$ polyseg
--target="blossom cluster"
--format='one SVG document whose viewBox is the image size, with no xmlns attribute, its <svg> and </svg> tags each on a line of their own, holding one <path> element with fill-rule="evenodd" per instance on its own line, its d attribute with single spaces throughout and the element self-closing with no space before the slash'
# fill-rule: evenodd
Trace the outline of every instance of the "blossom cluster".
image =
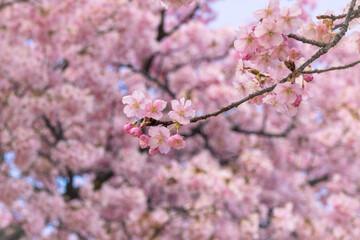
<svg viewBox="0 0 360 240">
<path fill-rule="evenodd" d="M 162 111 L 166 108 L 167 104 L 165 101 L 158 99 L 154 101 L 145 97 L 145 95 L 141 90 L 137 90 L 132 93 L 132 95 L 123 96 L 122 102 L 127 105 L 124 108 L 124 113 L 129 117 L 137 117 L 138 119 L 132 124 L 129 123 L 124 126 L 124 131 L 134 137 L 139 137 L 139 144 L 141 148 L 146 148 L 150 147 L 149 152 L 152 156 L 159 152 L 165 154 L 169 152 L 170 148 L 181 149 L 185 147 L 186 143 L 183 137 L 178 132 L 180 126 L 189 124 L 191 118 L 195 117 L 195 110 L 193 110 L 191 104 L 192 104 L 191 100 L 185 100 L 185 98 L 181 98 L 180 101 L 176 100 L 171 101 L 172 110 L 168 112 L 168 116 L 172 119 L 174 125 L 169 129 L 163 126 L 154 126 L 150 127 L 147 134 L 143 134 L 142 130 L 148 123 L 151 119 L 160 120 L 163 115 Z M 177 133 L 172 136 L 170 132 L 172 128 L 177 128 Z"/>
<path fill-rule="evenodd" d="M 274 106 L 277 111 L 293 116 L 303 99 L 305 82 L 310 82 L 314 79 L 312 75 L 300 75 L 296 70 L 304 61 L 303 55 L 301 49 L 289 40 L 288 35 L 294 31 L 299 30 L 304 23 L 301 8 L 298 6 L 279 8 L 279 0 L 271 0 L 267 8 L 259 10 L 254 12 L 254 17 L 259 20 L 258 25 L 247 27 L 241 27 L 237 33 L 237 38 L 234 43 L 235 48 L 238 52 L 238 56 L 239 60 L 237 74 L 237 79 L 234 83 L 235 88 L 240 91 L 243 90 L 248 93 L 253 93 L 277 83 L 286 77 L 292 72 L 291 76 L 286 83 L 278 84 L 273 92 L 267 95 L 257 97 L 251 101 L 259 104 L 264 103 Z M 319 38 L 327 36 L 328 30 L 324 24 L 323 28 L 315 27 L 315 32 Z M 303 33 L 308 33 L 304 29 Z"/>
</svg>

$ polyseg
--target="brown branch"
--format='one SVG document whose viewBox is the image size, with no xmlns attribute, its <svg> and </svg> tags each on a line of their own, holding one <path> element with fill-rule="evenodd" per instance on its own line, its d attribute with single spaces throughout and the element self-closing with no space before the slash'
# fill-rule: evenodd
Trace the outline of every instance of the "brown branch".
<svg viewBox="0 0 360 240">
<path fill-rule="evenodd" d="M 295 126 L 292 122 L 283 132 L 279 133 L 270 133 L 263 130 L 256 131 L 246 130 L 242 129 L 237 126 L 232 127 L 232 129 L 233 131 L 247 135 L 255 135 L 272 138 L 282 138 L 286 137 Z"/>
<path fill-rule="evenodd" d="M 166 33 L 164 29 L 165 19 L 165 14 L 166 12 L 163 8 L 160 13 L 161 18 L 160 21 L 160 22 L 158 26 L 158 34 L 156 39 L 159 43 L 166 35 Z"/>
<path fill-rule="evenodd" d="M 345 34 L 349 26 L 350 18 L 354 8 L 356 0 L 352 0 L 350 7 L 343 25 L 340 31 L 335 35 L 334 39 L 325 46 L 320 49 L 309 59 L 293 72 L 299 72 L 299 73 L 303 72 L 306 67 L 325 54 L 339 42 Z M 272 91 L 274 90 L 278 83 L 284 83 L 294 75 L 291 72 L 289 75 L 277 83 L 269 87 L 248 95 L 248 96 L 238 101 L 232 103 L 212 113 L 202 115 L 202 116 L 195 117 L 189 120 L 193 123 L 204 120 L 208 119 L 208 118 L 217 116 L 234 108 L 236 108 L 240 105 L 256 97 Z M 150 119 L 148 126 L 161 125 L 168 126 L 174 123 L 171 121 L 161 121 L 153 119 Z"/>
<path fill-rule="evenodd" d="M 161 20 L 158 29 L 158 35 L 156 40 L 159 41 L 171 35 L 175 32 L 184 24 L 195 16 L 196 12 L 200 7 L 199 5 L 196 5 L 193 10 L 176 25 L 169 31 L 167 33 L 164 29 L 165 13 L 163 10 L 161 13 Z"/>
<path fill-rule="evenodd" d="M 61 140 L 65 140 L 65 138 L 62 127 L 60 122 L 57 122 L 56 128 L 55 126 L 54 126 L 46 116 L 47 115 L 43 115 L 42 118 L 43 119 L 46 126 L 48 128 L 55 139 L 54 145 L 55 144 Z"/>
<path fill-rule="evenodd" d="M 357 10 L 353 11 L 353 15 L 351 17 L 350 15 L 350 19 L 349 22 L 356 18 L 360 16 L 360 5 Z M 333 27 L 333 31 L 334 30 L 343 26 L 345 24 L 343 23 L 339 24 L 338 24 Z"/>
<path fill-rule="evenodd" d="M 348 15 L 346 14 L 336 15 L 330 14 L 332 15 L 320 15 L 315 18 L 320 19 L 327 19 L 336 20 L 345 18 Z M 356 17 L 353 16 L 356 16 L 360 14 L 360 7 L 359 5 L 358 9 L 352 12 L 352 16 L 351 17 L 352 19 Z"/>
<path fill-rule="evenodd" d="M 334 67 L 332 67 L 325 69 L 316 69 L 309 71 L 304 71 L 300 73 L 307 74 L 316 74 L 332 71 L 337 70 L 341 70 L 356 66 L 356 65 L 360 63 L 360 60 L 359 60 L 357 61 L 356 61 L 352 63 L 346 65 Z"/>
<path fill-rule="evenodd" d="M 286 36 L 293 39 L 294 39 L 301 42 L 313 45 L 319 47 L 324 47 L 329 44 L 328 43 L 320 42 L 312 40 L 302 37 L 298 36 L 294 34 L 290 34 Z"/>
<path fill-rule="evenodd" d="M 317 178 L 312 179 L 307 181 L 310 186 L 314 186 L 322 182 L 327 181 L 331 178 L 330 177 L 329 174 L 326 174 L 322 176 Z"/>
<path fill-rule="evenodd" d="M 4 9 L 6 7 L 13 5 L 17 3 L 24 3 L 29 1 L 27 0 L 14 0 L 14 1 L 2 3 L 0 5 L 0 10 Z"/>
<path fill-rule="evenodd" d="M 115 63 L 116 67 L 127 67 L 131 69 L 134 72 L 142 74 L 144 77 L 153 82 L 168 93 L 172 98 L 175 98 L 176 96 L 176 94 L 170 90 L 169 86 L 166 84 L 161 83 L 158 79 L 151 76 L 150 75 L 149 73 L 143 70 L 138 69 L 132 65 L 130 64 L 121 64 Z"/>
</svg>

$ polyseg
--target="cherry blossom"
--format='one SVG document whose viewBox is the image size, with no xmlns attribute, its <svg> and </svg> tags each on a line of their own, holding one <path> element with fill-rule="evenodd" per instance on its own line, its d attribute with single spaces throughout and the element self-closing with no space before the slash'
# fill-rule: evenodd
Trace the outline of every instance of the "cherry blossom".
<svg viewBox="0 0 360 240">
<path fill-rule="evenodd" d="M 150 127 L 149 132 L 150 139 L 149 140 L 149 145 L 151 149 L 158 149 L 160 153 L 166 154 L 170 149 L 169 144 L 168 146 L 167 140 L 170 136 L 170 132 L 168 128 L 164 127 Z"/>
<path fill-rule="evenodd" d="M 301 95 L 302 91 L 300 87 L 296 84 L 290 83 L 292 82 L 288 82 L 286 83 L 277 85 L 275 89 L 274 88 L 274 92 L 276 95 L 276 100 L 280 103 L 286 104 L 290 104 L 294 103 L 297 98 L 298 95 Z"/>
<path fill-rule="evenodd" d="M 283 31 L 283 24 L 277 22 L 273 19 L 269 18 L 265 18 L 255 29 L 254 34 L 257 38 L 259 44 L 265 48 L 275 47 L 280 45 L 283 41 L 284 40 L 282 35 Z"/>
<path fill-rule="evenodd" d="M 165 108 L 167 104 L 165 101 L 161 100 L 155 100 L 154 102 L 150 102 L 146 103 L 145 108 L 144 115 L 148 117 L 156 119 L 160 119 L 161 118 L 163 114 L 162 113 L 163 109 Z"/>
<path fill-rule="evenodd" d="M 280 1 L 281 0 L 270 0 L 268 7 L 265 9 L 258 10 L 253 13 L 254 17 L 258 19 L 269 18 L 273 18 L 277 17 L 280 12 L 281 11 L 279 7 Z"/>
<path fill-rule="evenodd" d="M 167 139 L 167 144 L 171 147 L 175 149 L 181 149 L 185 147 L 186 145 L 186 143 L 181 135 L 177 134 L 176 134 L 172 136 Z"/>
<path fill-rule="evenodd" d="M 144 108 L 145 110 L 145 96 L 143 92 L 137 90 L 132 93 L 132 95 L 124 96 L 122 102 L 124 103 L 122 104 L 127 104 L 124 109 L 124 113 L 129 117 L 133 117 L 134 116 L 138 117 L 142 117 L 144 113 L 143 112 Z"/>
<path fill-rule="evenodd" d="M 277 0 L 268 1 L 267 8 L 256 11 L 252 20 L 245 24 L 240 22 L 237 33 L 232 27 L 212 27 L 211 23 L 216 17 L 215 0 L 174 1 L 146 0 L 89 0 L 75 1 L 67 0 L 39 1 L 1 1 L 0 76 L 0 239 L 57 239 L 61 240 L 90 239 L 112 240 L 117 239 L 205 239 L 233 240 L 274 239 L 360 239 L 359 197 L 360 143 L 359 62 L 359 30 L 355 27 L 359 22 L 359 1 L 347 0 L 339 11 L 334 9 L 314 15 L 315 0 L 292 1 L 281 8 Z M 240 1 L 233 8 L 242 7 Z"/>
<path fill-rule="evenodd" d="M 181 98 L 180 101 L 176 100 L 172 100 L 171 103 L 172 109 L 173 110 L 168 113 L 169 117 L 175 120 L 179 123 L 185 125 L 190 123 L 190 119 L 194 117 L 195 117 L 195 110 L 192 109 L 191 104 L 192 104 L 191 100 L 185 100 L 185 98 Z"/>
<path fill-rule="evenodd" d="M 300 16 L 302 12 L 301 8 L 294 6 L 295 7 L 287 8 L 289 7 L 284 7 L 281 11 L 280 18 L 284 25 L 284 33 L 287 34 L 288 34 L 299 29 L 303 24 L 303 22 L 301 18 L 300 20 Z"/>
</svg>

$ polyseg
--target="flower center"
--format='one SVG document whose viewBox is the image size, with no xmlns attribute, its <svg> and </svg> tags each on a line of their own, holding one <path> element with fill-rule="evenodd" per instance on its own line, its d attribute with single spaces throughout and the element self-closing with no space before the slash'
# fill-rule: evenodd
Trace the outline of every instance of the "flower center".
<svg viewBox="0 0 360 240">
<path fill-rule="evenodd" d="M 152 113 L 156 113 L 157 112 L 157 108 L 153 106 L 150 108 L 150 112 Z"/>
<path fill-rule="evenodd" d="M 185 115 L 185 114 L 184 110 L 179 110 L 178 113 L 179 116 L 184 117 Z"/>
<path fill-rule="evenodd" d="M 267 32 L 267 36 L 270 38 L 274 35 L 274 31 L 272 30 L 268 30 Z"/>
<path fill-rule="evenodd" d="M 132 104 L 134 108 L 138 109 L 140 107 L 140 103 L 138 102 L 136 102 Z"/>
</svg>

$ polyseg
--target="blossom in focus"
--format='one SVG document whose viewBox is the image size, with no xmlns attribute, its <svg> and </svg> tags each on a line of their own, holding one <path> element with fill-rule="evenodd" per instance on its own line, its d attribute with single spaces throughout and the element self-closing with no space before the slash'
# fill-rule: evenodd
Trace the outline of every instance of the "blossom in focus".
<svg viewBox="0 0 360 240">
<path fill-rule="evenodd" d="M 287 83 L 279 84 L 277 85 L 274 90 L 274 93 L 276 93 L 276 99 L 279 103 L 290 104 L 294 103 L 296 100 L 298 95 L 301 95 L 302 91 L 302 89 L 297 84 L 293 84 L 290 82 L 285 82 Z"/>
<path fill-rule="evenodd" d="M 171 102 L 172 108 L 173 110 L 169 112 L 169 117 L 181 124 L 183 125 L 188 124 L 190 123 L 190 119 L 194 117 L 195 117 L 195 110 L 192 109 L 191 104 L 192 103 L 191 100 L 185 100 L 185 98 L 181 98 L 180 101 L 176 100 L 172 100 Z"/>
<path fill-rule="evenodd" d="M 128 117 L 133 117 L 135 116 L 141 118 L 139 117 L 143 117 L 143 111 L 145 108 L 145 96 L 143 92 L 139 90 L 135 90 L 131 95 L 124 96 L 122 100 L 123 104 L 127 104 L 126 105 L 124 108 L 124 112 L 127 116 Z"/>
<path fill-rule="evenodd" d="M 235 40 L 234 45 L 235 49 L 241 52 L 243 51 L 248 52 L 254 52 L 259 46 L 253 31 L 248 27 L 241 27 L 237 32 L 237 39 Z"/>
<path fill-rule="evenodd" d="M 302 11 L 299 7 L 295 6 L 290 8 L 286 7 L 283 8 L 280 15 L 281 17 L 282 24 L 284 25 L 284 33 L 287 34 L 291 33 L 291 32 L 299 29 L 303 24 L 303 22 L 300 17 L 302 12 Z"/>
<path fill-rule="evenodd" d="M 170 133 L 169 129 L 165 127 L 161 127 L 157 126 L 158 127 L 150 127 L 149 132 L 150 137 L 149 144 L 151 149 L 155 149 L 158 148 L 160 153 L 167 154 L 170 149 L 170 148 L 166 140 L 170 137 Z"/>
<path fill-rule="evenodd" d="M 165 101 L 161 100 L 155 100 L 154 102 L 150 101 L 151 102 L 146 103 L 145 108 L 144 115 L 147 117 L 153 118 L 159 120 L 162 116 L 163 115 L 162 112 L 165 108 L 167 104 Z"/>
<path fill-rule="evenodd" d="M 175 149 L 181 149 L 185 147 L 186 145 L 186 143 L 182 136 L 178 134 L 176 134 L 172 136 L 167 139 L 167 142 L 169 146 Z"/>
<path fill-rule="evenodd" d="M 144 134 L 142 134 L 139 138 L 139 144 L 141 148 L 145 148 L 149 146 L 149 141 L 150 137 L 148 135 Z"/>
<path fill-rule="evenodd" d="M 256 28 L 254 32 L 255 35 L 258 39 L 259 44 L 265 48 L 269 48 L 279 46 L 284 40 L 282 33 L 283 35 L 283 24 L 277 22 L 273 19 L 264 19 Z"/>
<path fill-rule="evenodd" d="M 262 9 L 258 10 L 253 13 L 253 16 L 258 19 L 269 18 L 275 18 L 280 13 L 280 9 L 279 4 L 280 4 L 280 0 L 270 0 L 268 7 L 266 9 Z"/>
</svg>

